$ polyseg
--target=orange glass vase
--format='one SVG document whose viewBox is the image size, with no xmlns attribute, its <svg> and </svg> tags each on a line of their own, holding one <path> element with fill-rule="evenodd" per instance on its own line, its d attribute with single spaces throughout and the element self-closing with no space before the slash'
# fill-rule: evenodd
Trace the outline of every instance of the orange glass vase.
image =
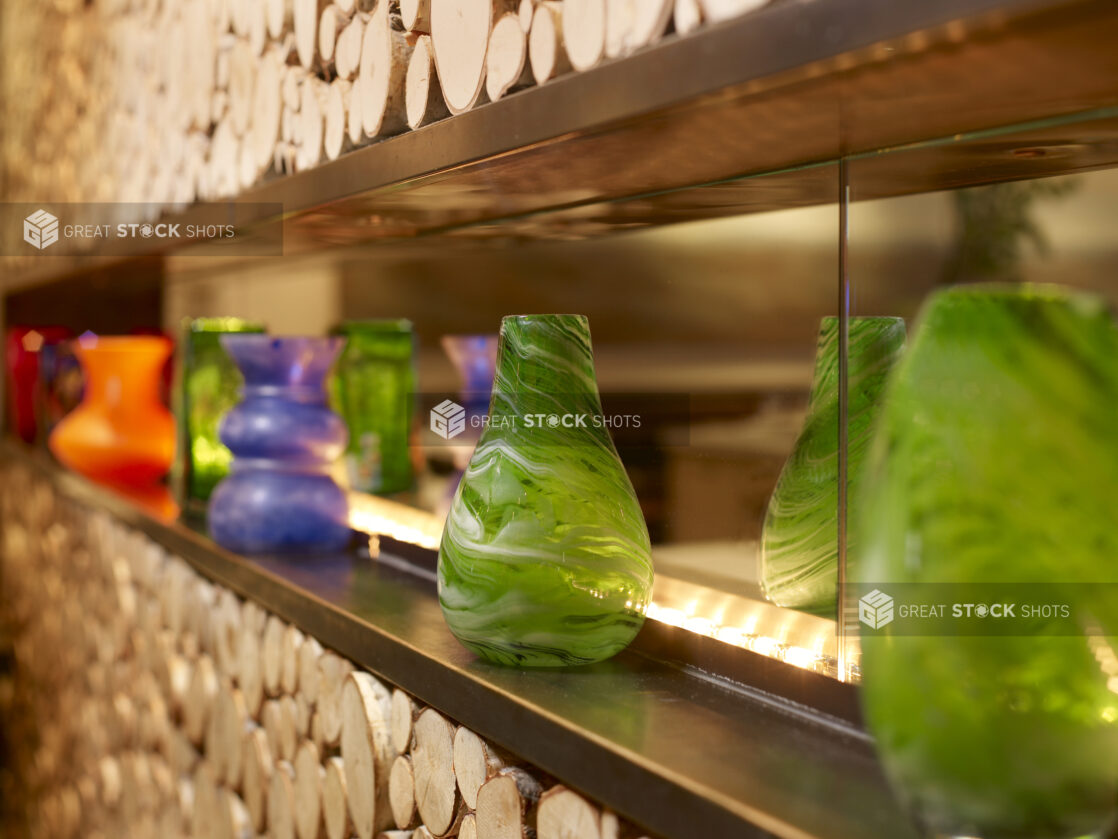
<svg viewBox="0 0 1118 839">
<path fill-rule="evenodd" d="M 49 448 L 64 465 L 95 480 L 120 484 L 137 485 L 154 483 L 166 474 L 173 460 L 175 444 L 174 418 L 159 398 L 162 370 L 173 346 L 167 338 L 149 336 L 121 337 L 86 337 L 79 339 L 76 351 L 85 376 L 85 391 L 81 404 L 60 422 L 49 438 Z"/>
</svg>

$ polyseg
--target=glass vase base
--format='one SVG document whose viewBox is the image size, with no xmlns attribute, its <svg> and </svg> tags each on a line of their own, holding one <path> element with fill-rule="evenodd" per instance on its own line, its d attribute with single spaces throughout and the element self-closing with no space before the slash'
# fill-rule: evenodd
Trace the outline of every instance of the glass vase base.
<svg viewBox="0 0 1118 839">
<path fill-rule="evenodd" d="M 212 496 L 209 508 L 209 528 L 211 536 L 217 543 L 234 552 L 248 554 L 277 553 L 327 553 L 345 550 L 352 536 L 347 521 L 347 500 L 345 494 L 328 475 L 257 470 L 235 473 L 222 482 Z"/>
</svg>

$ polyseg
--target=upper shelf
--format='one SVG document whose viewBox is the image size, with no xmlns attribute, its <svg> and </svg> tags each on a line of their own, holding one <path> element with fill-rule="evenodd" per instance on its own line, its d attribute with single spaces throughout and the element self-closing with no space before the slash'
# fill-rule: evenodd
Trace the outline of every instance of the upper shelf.
<svg viewBox="0 0 1118 839">
<path fill-rule="evenodd" d="M 835 201 L 839 195 L 837 159 L 850 156 L 856 163 L 855 198 L 869 198 L 1118 164 L 1118 7 L 1110 0 L 942 0 L 932 4 L 889 0 L 788 0 L 686 37 L 671 37 L 654 47 L 361 149 L 307 172 L 272 180 L 241 195 L 230 210 L 240 224 L 260 230 L 283 224 L 284 255 L 427 234 L 475 237 L 584 236 L 608 230 Z M 40 255 L 20 277 L 20 284 L 84 270 L 85 262 Z M 282 204 L 282 218 L 262 206 Z"/>
</svg>

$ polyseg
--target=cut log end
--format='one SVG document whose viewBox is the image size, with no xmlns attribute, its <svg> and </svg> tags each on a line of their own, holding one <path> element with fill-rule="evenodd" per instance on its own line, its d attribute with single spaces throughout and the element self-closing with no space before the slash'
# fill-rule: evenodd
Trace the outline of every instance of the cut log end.
<svg viewBox="0 0 1118 839">
<path fill-rule="evenodd" d="M 457 788 L 453 765 L 453 749 L 454 727 L 443 717 L 431 708 L 421 713 L 415 723 L 415 746 L 412 753 L 412 766 L 415 786 L 416 806 L 421 821 L 436 835 L 443 835 L 450 829 L 457 815 Z"/>
<path fill-rule="evenodd" d="M 275 839 L 296 839 L 294 814 L 295 808 L 295 797 L 294 793 L 295 771 L 290 762 L 280 761 L 276 766 L 270 781 L 267 803 L 267 820 L 269 835 Z"/>
<path fill-rule="evenodd" d="M 322 809 L 327 839 L 349 839 L 353 832 L 353 825 L 349 811 L 348 796 L 343 759 L 335 755 L 326 761 L 322 790 Z"/>
<path fill-rule="evenodd" d="M 341 748 L 347 789 L 361 790 L 364 794 L 351 796 L 349 806 L 355 829 L 359 837 L 366 839 L 377 831 L 391 826 L 393 822 L 389 798 L 389 781 L 391 765 L 396 755 L 388 731 L 391 697 L 387 689 L 369 673 L 350 672 L 342 691 L 342 725 Z"/>
<path fill-rule="evenodd" d="M 431 0 L 431 32 L 435 61 L 445 101 L 452 114 L 462 113 L 481 103 L 484 90 L 487 50 L 493 26 L 507 12 L 517 12 L 519 0 L 494 0 L 480 4 L 472 0 Z"/>
<path fill-rule="evenodd" d="M 675 0 L 673 12 L 673 26 L 677 34 L 686 35 L 698 29 L 702 22 L 702 17 L 699 0 Z"/>
<path fill-rule="evenodd" d="M 295 776 L 294 785 L 294 819 L 297 839 L 319 839 L 324 833 L 324 826 L 322 818 L 322 794 L 325 771 L 320 762 L 319 751 L 313 743 L 308 741 L 301 744 L 296 754 L 294 765 Z"/>
<path fill-rule="evenodd" d="M 527 839 L 531 834 L 528 819 L 529 813 L 539 795 L 539 787 L 524 772 L 521 778 L 512 770 L 506 770 L 483 783 L 478 793 L 475 815 L 478 835 L 495 839 Z"/>
<path fill-rule="evenodd" d="M 388 5 L 380 2 L 370 18 L 365 30 L 359 69 L 362 119 L 364 131 L 367 137 L 387 136 L 403 131 L 407 127 L 406 92 L 406 79 L 411 50 L 406 34 L 395 29 L 390 19 Z"/>
<path fill-rule="evenodd" d="M 529 41 L 529 53 L 531 70 L 536 83 L 540 85 L 572 69 L 563 38 L 561 3 L 546 0 L 535 7 Z"/>
<path fill-rule="evenodd" d="M 486 57 L 486 92 L 491 101 L 497 101 L 509 92 L 528 86 L 532 80 L 531 72 L 527 57 L 527 38 L 521 27 L 519 16 L 513 13 L 508 13 L 500 18 L 493 27 Z"/>
<path fill-rule="evenodd" d="M 600 62 L 604 54 L 605 45 L 606 21 L 605 0 L 565 0 L 562 9 L 562 21 L 564 41 L 569 59 L 574 69 L 581 71 L 589 70 Z"/>
<path fill-rule="evenodd" d="M 506 764 L 493 748 L 474 733 L 465 727 L 459 727 L 455 733 L 453 745 L 453 768 L 459 790 L 466 805 L 472 810 L 476 809 L 478 790 L 488 779 L 496 775 Z"/>
<path fill-rule="evenodd" d="M 431 30 L 431 0 L 400 0 L 399 5 L 402 24 L 408 31 L 429 34 Z"/>
<path fill-rule="evenodd" d="M 434 63 L 430 36 L 423 35 L 417 39 L 409 61 L 405 84 L 406 116 L 409 127 L 415 129 L 443 118 L 449 115 Z"/>
<path fill-rule="evenodd" d="M 518 19 L 522 32 L 526 35 L 530 32 L 535 9 L 535 0 L 520 0 L 517 13 Z"/>
<path fill-rule="evenodd" d="M 556 786 L 541 795 L 539 802 L 537 816 L 537 834 L 539 839 L 600 839 L 600 813 L 596 808 L 576 793 L 562 786 Z"/>
<path fill-rule="evenodd" d="M 417 813 L 415 803 L 415 794 L 414 779 L 409 756 L 401 755 L 393 762 L 389 778 L 389 798 L 393 819 L 397 827 L 401 829 L 409 829 L 415 826 Z"/>
</svg>

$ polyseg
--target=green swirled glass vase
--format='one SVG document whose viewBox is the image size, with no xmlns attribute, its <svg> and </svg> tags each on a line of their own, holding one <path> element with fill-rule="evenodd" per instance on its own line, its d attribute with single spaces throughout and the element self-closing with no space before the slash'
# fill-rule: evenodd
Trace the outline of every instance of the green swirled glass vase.
<svg viewBox="0 0 1118 839">
<path fill-rule="evenodd" d="M 830 617 L 835 616 L 838 549 L 838 467 L 839 407 L 838 402 L 839 320 L 830 316 L 821 322 L 807 420 L 781 473 L 767 509 L 761 540 L 761 579 L 767 597 L 779 605 Z M 848 321 L 848 403 L 847 482 L 853 494 L 859 484 L 875 418 L 879 410 L 887 376 L 903 352 L 906 334 L 904 320 L 896 317 L 856 317 Z M 853 527 L 848 533 L 848 545 L 856 541 Z"/>
<path fill-rule="evenodd" d="M 649 536 L 633 487 L 619 458 L 602 415 L 587 319 L 577 315 L 526 315 L 503 318 L 489 418 L 452 502 L 440 548 L 438 574 L 440 604 L 450 629 L 463 644 L 487 660 L 507 665 L 554 666 L 591 663 L 605 659 L 622 650 L 640 630 L 652 590 L 653 573 Z"/>
<path fill-rule="evenodd" d="M 1097 835 L 1118 806 L 1118 585 L 1118 327 L 1099 299 L 1047 286 L 964 286 L 937 293 L 925 306 L 911 344 L 891 377 L 863 480 L 860 543 L 849 553 L 853 581 L 862 589 L 926 591 L 929 583 L 1003 592 L 1011 583 L 1040 587 L 1041 596 L 1068 607 L 1077 634 L 1056 634 L 1042 621 L 1025 634 L 950 634 L 944 631 L 898 632 L 897 623 L 861 631 L 864 709 L 887 771 L 924 825 L 949 835 L 1061 839 Z"/>
</svg>

